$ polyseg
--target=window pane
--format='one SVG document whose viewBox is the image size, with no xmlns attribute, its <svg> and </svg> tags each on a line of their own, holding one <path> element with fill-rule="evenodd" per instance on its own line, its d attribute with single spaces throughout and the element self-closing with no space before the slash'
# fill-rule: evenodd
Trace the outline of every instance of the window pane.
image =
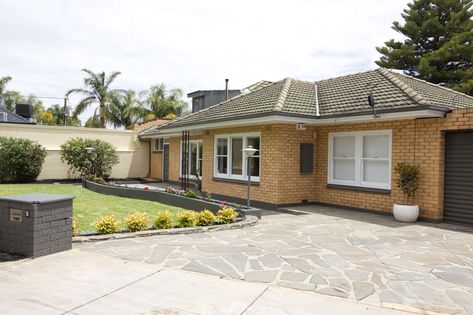
<svg viewBox="0 0 473 315">
<path fill-rule="evenodd" d="M 354 181 L 355 177 L 355 161 L 353 160 L 334 160 L 333 169 L 333 179 L 338 180 L 347 180 Z"/>
<path fill-rule="evenodd" d="M 227 155 L 227 139 L 218 139 L 217 142 L 217 155 Z"/>
<path fill-rule="evenodd" d="M 389 177 L 389 161 L 367 160 L 363 160 L 363 181 L 371 182 L 388 183 Z"/>
<path fill-rule="evenodd" d="M 227 173 L 227 157 L 217 157 L 217 167 L 218 173 L 225 174 Z"/>
<path fill-rule="evenodd" d="M 260 151 L 260 138 L 258 137 L 251 137 L 247 138 L 247 146 L 254 146 L 252 147 L 258 150 L 257 152 L 255 152 L 254 156 L 259 156 L 260 154 L 259 149 Z"/>
<path fill-rule="evenodd" d="M 231 156 L 232 162 L 232 174 L 238 175 L 242 175 L 242 157 L 243 151 L 242 153 L 243 145 L 243 139 L 241 138 L 233 138 L 232 141 L 232 158 Z"/>
<path fill-rule="evenodd" d="M 191 141 L 190 146 L 190 174 L 195 176 L 196 175 L 197 167 L 197 143 L 194 142 L 193 144 Z"/>
<path fill-rule="evenodd" d="M 354 157 L 355 155 L 355 137 L 353 136 L 338 136 L 333 138 L 333 156 L 336 157 Z"/>
<path fill-rule="evenodd" d="M 371 135 L 369 136 L 363 136 L 363 158 L 388 158 L 389 152 L 389 135 Z"/>
<path fill-rule="evenodd" d="M 259 177 L 259 162 L 260 158 L 258 157 L 252 156 L 254 157 L 250 158 L 250 175 L 253 176 Z"/>
</svg>

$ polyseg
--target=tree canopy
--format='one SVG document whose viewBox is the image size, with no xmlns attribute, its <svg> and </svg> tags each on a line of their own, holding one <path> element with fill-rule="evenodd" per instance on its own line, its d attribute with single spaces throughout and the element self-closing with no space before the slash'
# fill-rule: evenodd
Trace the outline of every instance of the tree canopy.
<svg viewBox="0 0 473 315">
<path fill-rule="evenodd" d="M 473 0 L 414 0 L 401 14 L 404 20 L 403 24 L 397 21 L 393 22 L 392 29 L 406 37 L 403 41 L 390 40 L 384 43 L 384 46 L 375 48 L 383 56 L 375 63 L 382 67 L 403 70 L 406 74 L 454 89 L 473 96 L 473 89 Z"/>
<path fill-rule="evenodd" d="M 67 92 L 66 96 L 73 94 L 81 94 L 83 97 L 76 106 L 73 115 L 75 118 L 93 104 L 97 102 L 100 110 L 100 127 L 105 128 L 106 122 L 107 109 L 110 105 L 111 98 L 113 93 L 119 91 L 111 89 L 111 85 L 116 78 L 120 75 L 120 72 L 113 72 L 107 76 L 105 72 L 100 72 L 96 73 L 88 69 L 82 69 L 87 75 L 84 79 L 84 87 L 72 89 Z"/>
</svg>

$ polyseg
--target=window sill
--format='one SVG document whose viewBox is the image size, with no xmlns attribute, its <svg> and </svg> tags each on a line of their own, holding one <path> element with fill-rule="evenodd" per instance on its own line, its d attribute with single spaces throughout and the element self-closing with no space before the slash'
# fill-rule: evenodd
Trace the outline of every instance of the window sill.
<svg viewBox="0 0 473 315">
<path fill-rule="evenodd" d="M 248 184 L 248 181 L 246 180 L 242 180 L 232 179 L 217 177 L 212 177 L 213 181 L 217 181 L 224 182 L 232 183 L 246 185 Z M 255 181 L 251 181 L 250 184 L 253 186 L 259 186 L 260 184 L 260 183 Z"/>
<path fill-rule="evenodd" d="M 386 194 L 390 194 L 391 192 L 391 190 L 389 189 L 375 188 L 366 187 L 354 186 L 345 185 L 333 184 L 327 184 L 327 188 L 336 188 L 343 189 L 360 191 L 377 193 Z"/>
</svg>

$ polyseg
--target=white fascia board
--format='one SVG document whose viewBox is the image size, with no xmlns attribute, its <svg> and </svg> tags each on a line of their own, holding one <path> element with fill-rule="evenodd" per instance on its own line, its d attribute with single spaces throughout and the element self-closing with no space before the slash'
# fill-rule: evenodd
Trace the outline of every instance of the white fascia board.
<svg viewBox="0 0 473 315">
<path fill-rule="evenodd" d="M 442 111 L 427 109 L 425 110 L 421 110 L 402 112 L 398 112 L 379 114 L 379 118 L 373 118 L 373 115 L 351 116 L 332 118 L 311 118 L 295 117 L 280 115 L 272 115 L 260 117 L 244 119 L 232 120 L 203 124 L 184 126 L 165 130 L 161 133 L 157 134 L 142 136 L 142 138 L 155 138 L 170 134 L 176 135 L 180 135 L 180 132 L 186 131 L 212 129 L 250 125 L 255 125 L 279 123 L 300 123 L 317 126 L 318 125 L 351 123 L 374 122 L 384 120 L 396 120 L 407 119 L 444 117 L 446 113 Z"/>
</svg>

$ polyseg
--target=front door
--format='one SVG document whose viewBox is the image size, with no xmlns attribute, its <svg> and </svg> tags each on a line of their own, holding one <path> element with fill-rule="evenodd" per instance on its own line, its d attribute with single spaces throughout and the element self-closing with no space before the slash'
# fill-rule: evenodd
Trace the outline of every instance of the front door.
<svg viewBox="0 0 473 315">
<path fill-rule="evenodd" d="M 165 182 L 169 180 L 169 144 L 165 143 L 163 147 L 163 181 L 165 181 Z"/>
</svg>

